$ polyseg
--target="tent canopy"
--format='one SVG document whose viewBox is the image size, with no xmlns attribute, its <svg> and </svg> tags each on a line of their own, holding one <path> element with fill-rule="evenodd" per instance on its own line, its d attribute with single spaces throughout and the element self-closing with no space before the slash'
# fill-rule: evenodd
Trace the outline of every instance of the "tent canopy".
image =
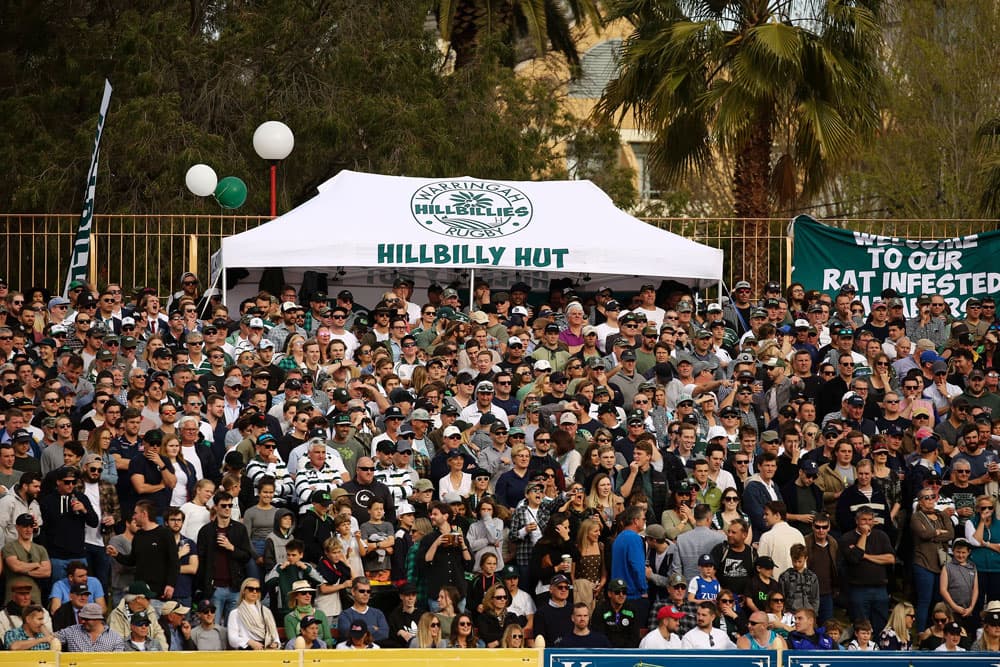
<svg viewBox="0 0 1000 667">
<path fill-rule="evenodd" d="M 359 282 L 372 287 L 390 285 L 395 275 L 444 284 L 473 270 L 495 283 L 498 271 L 512 280 L 549 280 L 555 274 L 577 274 L 581 282 L 600 277 L 600 284 L 623 286 L 647 278 L 672 278 L 695 287 L 715 286 L 722 280 L 723 252 L 654 227 L 616 208 L 608 196 L 590 181 L 509 182 L 471 178 L 434 179 L 390 176 L 343 171 L 320 186 L 318 195 L 290 212 L 256 228 L 223 240 L 220 253 L 213 259 L 213 277 L 221 269 L 281 267 L 293 273 L 313 269 L 333 275 L 330 292 Z"/>
</svg>

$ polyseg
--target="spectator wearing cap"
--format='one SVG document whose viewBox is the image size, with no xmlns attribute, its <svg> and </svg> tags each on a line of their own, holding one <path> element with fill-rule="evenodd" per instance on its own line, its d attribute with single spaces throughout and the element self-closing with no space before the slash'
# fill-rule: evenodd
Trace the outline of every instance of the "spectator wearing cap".
<svg viewBox="0 0 1000 667">
<path fill-rule="evenodd" d="M 912 340 L 927 339 L 932 341 L 936 349 L 943 349 L 947 339 L 947 323 L 942 317 L 936 317 L 932 310 L 932 295 L 920 295 L 916 302 L 917 312 L 915 316 L 907 320 L 906 326 L 907 336 Z M 934 296 L 943 303 L 943 297 Z"/>
<path fill-rule="evenodd" d="M 205 599 L 195 605 L 195 611 L 197 618 L 197 625 L 191 629 L 191 638 L 195 645 L 195 650 L 204 651 L 221 651 L 229 648 L 227 631 L 216 624 L 216 608 L 211 600 Z"/>
<path fill-rule="evenodd" d="M 982 407 L 990 410 L 992 415 L 1000 415 L 1000 397 L 995 393 L 988 391 L 986 384 L 985 373 L 980 369 L 975 369 L 970 372 L 968 379 L 968 384 L 965 390 L 961 395 L 968 403 L 969 407 Z"/>
<path fill-rule="evenodd" d="M 14 586 L 25 584 L 31 587 L 32 599 L 41 600 L 41 588 L 46 586 L 51 573 L 51 566 L 47 550 L 42 546 L 34 542 L 35 518 L 32 514 L 25 512 L 17 516 L 13 523 L 17 537 L 13 540 L 9 540 L 1 550 L 6 572 L 6 598 L 10 598 L 10 592 Z"/>
<path fill-rule="evenodd" d="M 159 620 L 159 624 L 166 638 L 165 650 L 176 651 L 191 651 L 198 649 L 191 636 L 192 628 L 187 617 L 191 609 L 176 601 L 168 601 L 163 607 Z"/>
<path fill-rule="evenodd" d="M 498 478 L 513 467 L 512 452 L 508 442 L 509 428 L 497 420 L 490 428 L 490 436 L 491 446 L 482 448 L 479 452 L 477 460 L 478 466 L 489 474 L 494 485 Z"/>
<path fill-rule="evenodd" d="M 308 562 L 318 563 L 323 556 L 323 546 L 326 540 L 335 534 L 335 521 L 330 508 L 333 503 L 331 492 L 318 488 L 310 497 L 311 503 L 305 512 L 301 514 L 294 531 L 294 536 L 304 544 L 305 558 Z"/>
<path fill-rule="evenodd" d="M 94 528 L 99 527 L 99 518 L 88 497 L 77 490 L 76 483 L 79 476 L 74 468 L 61 468 L 53 475 L 56 481 L 56 488 L 54 493 L 43 495 L 39 501 L 42 518 L 42 534 L 48 547 L 52 568 L 51 578 L 57 581 L 65 576 L 67 564 L 75 560 L 86 560 L 85 531 L 87 527 Z"/>
<path fill-rule="evenodd" d="M 478 423 L 481 417 L 486 414 L 491 414 L 509 428 L 509 421 L 506 411 L 493 403 L 495 392 L 493 383 L 484 379 L 475 386 L 475 394 L 474 401 L 464 408 L 459 415 L 459 419 L 468 423 Z"/>
<path fill-rule="evenodd" d="M 282 320 L 280 324 L 271 328 L 271 330 L 267 333 L 266 338 L 272 342 L 278 350 L 285 350 L 287 341 L 291 335 L 296 334 L 306 338 L 309 336 L 305 329 L 298 325 L 297 320 L 299 314 L 303 309 L 293 301 L 286 301 L 280 305 L 280 315 Z"/>
<path fill-rule="evenodd" d="M 823 492 L 815 483 L 819 473 L 819 464 L 811 458 L 800 457 L 796 466 L 796 477 L 781 487 L 781 492 L 786 504 L 788 523 L 804 535 L 809 535 L 811 531 L 810 526 L 815 515 L 824 509 Z"/>
<path fill-rule="evenodd" d="M 217 492 L 214 499 L 215 519 L 199 529 L 197 542 L 199 567 L 194 589 L 205 597 L 210 597 L 223 618 L 229 618 L 228 614 L 238 603 L 240 587 L 244 580 L 247 563 L 254 554 L 247 530 L 241 523 L 232 520 L 233 507 L 235 500 L 231 494 L 225 491 Z"/>
<path fill-rule="evenodd" d="M 670 603 L 659 608 L 655 616 L 656 627 L 639 642 L 639 648 L 651 650 L 678 650 L 682 648 L 681 638 L 679 634 L 680 620 L 685 617 L 685 613 Z"/>
<path fill-rule="evenodd" d="M 105 623 L 103 614 L 99 606 L 89 602 L 80 612 L 80 624 L 67 627 L 54 634 L 65 652 L 122 652 L 126 650 L 123 636 L 113 630 Z"/>
<path fill-rule="evenodd" d="M 248 461 L 244 472 L 245 480 L 244 485 L 250 488 L 250 498 L 262 478 L 269 477 L 274 479 L 275 489 L 275 494 L 273 502 L 276 507 L 287 507 L 293 503 L 294 491 L 294 485 L 285 463 L 277 452 L 276 441 L 268 432 L 257 438 L 255 448 L 256 452 L 254 457 Z"/>
<path fill-rule="evenodd" d="M 613 374 L 610 384 L 621 395 L 625 405 L 631 405 L 635 396 L 639 391 L 640 387 L 647 379 L 636 371 L 636 356 L 634 350 L 626 349 L 620 353 L 617 367 L 610 372 Z"/>
<path fill-rule="evenodd" d="M 561 331 L 559 325 L 552 321 L 545 320 L 541 335 L 535 348 L 531 353 L 532 358 L 537 362 L 543 360 L 548 361 L 554 371 L 560 371 L 564 369 L 571 355 L 569 347 L 560 340 Z M 581 322 L 581 334 L 582 332 L 582 320 Z"/>
<path fill-rule="evenodd" d="M 989 652 L 994 653 L 1000 649 L 1000 601 L 992 600 L 984 608 L 981 613 L 982 625 L 982 634 L 974 641 L 969 650 L 972 652 Z"/>
<path fill-rule="evenodd" d="M 137 580 L 130 585 L 124 597 L 114 609 L 108 615 L 108 624 L 111 630 L 123 636 L 127 636 L 129 632 L 130 620 L 135 613 L 145 613 L 151 622 L 150 635 L 165 645 L 166 639 L 157 621 L 159 616 L 151 604 L 152 592 L 144 582 Z"/>
<path fill-rule="evenodd" d="M 603 600 L 596 605 L 590 622 L 591 629 L 606 636 L 612 646 L 616 648 L 638 648 L 641 628 L 646 627 L 646 619 L 638 617 L 632 605 L 627 599 L 628 588 L 624 580 L 618 579 L 611 579 L 607 585 L 607 599 Z"/>
</svg>

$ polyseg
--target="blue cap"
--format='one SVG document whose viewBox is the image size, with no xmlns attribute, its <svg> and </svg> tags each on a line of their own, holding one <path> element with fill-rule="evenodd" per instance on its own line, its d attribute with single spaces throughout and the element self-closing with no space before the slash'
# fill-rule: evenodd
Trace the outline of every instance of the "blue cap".
<svg viewBox="0 0 1000 667">
<path fill-rule="evenodd" d="M 920 360 L 922 364 L 929 363 L 933 363 L 943 359 L 936 352 L 929 350 L 921 353 Z"/>
<path fill-rule="evenodd" d="M 808 475 L 818 475 L 818 471 L 819 467 L 815 460 L 809 459 L 802 459 L 799 464 L 799 469 L 804 472 Z"/>
</svg>

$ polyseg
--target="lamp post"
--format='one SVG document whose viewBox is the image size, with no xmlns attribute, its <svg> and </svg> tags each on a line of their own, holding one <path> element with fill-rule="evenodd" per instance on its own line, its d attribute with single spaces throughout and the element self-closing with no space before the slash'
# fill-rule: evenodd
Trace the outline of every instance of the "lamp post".
<svg viewBox="0 0 1000 667">
<path fill-rule="evenodd" d="M 289 155 L 294 147 L 294 136 L 291 130 L 283 123 L 279 121 L 266 121 L 255 130 L 253 137 L 253 143 L 254 149 L 258 156 L 270 162 L 270 214 L 272 218 L 277 217 L 277 169 L 278 163 Z"/>
</svg>

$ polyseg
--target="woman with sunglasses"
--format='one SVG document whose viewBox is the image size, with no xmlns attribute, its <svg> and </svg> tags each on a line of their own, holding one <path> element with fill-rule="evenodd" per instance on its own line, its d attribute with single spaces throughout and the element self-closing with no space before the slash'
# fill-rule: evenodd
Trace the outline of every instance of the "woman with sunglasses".
<svg viewBox="0 0 1000 667">
<path fill-rule="evenodd" d="M 523 627 L 517 622 L 506 627 L 500 643 L 500 648 L 525 648 L 525 632 Z"/>
<path fill-rule="evenodd" d="M 279 635 L 272 612 L 261 603 L 261 585 L 258 579 L 246 578 L 241 585 L 238 606 L 229 614 L 227 626 L 229 645 L 240 650 L 259 650 L 276 649 L 280 647 Z"/>
<path fill-rule="evenodd" d="M 470 615 L 466 613 L 461 613 L 456 616 L 452 624 L 448 646 L 450 648 L 485 648 L 485 643 L 477 637 L 475 627 L 472 619 Z"/>
<path fill-rule="evenodd" d="M 981 614 L 983 624 L 981 636 L 974 641 L 969 651 L 976 652 L 988 652 L 995 653 L 1000 650 L 1000 601 L 994 600 L 988 604 Z"/>
<path fill-rule="evenodd" d="M 724 533 L 728 530 L 729 524 L 736 519 L 741 519 L 750 525 L 749 515 L 742 511 L 740 504 L 741 499 L 737 489 L 732 486 L 723 490 L 720 510 L 713 515 L 711 527 Z M 750 528 L 747 537 L 747 543 L 753 543 L 752 527 Z"/>
<path fill-rule="evenodd" d="M 888 620 L 877 641 L 880 651 L 908 651 L 912 649 L 911 631 L 916 616 L 914 608 L 909 602 L 899 602 L 893 607 Z"/>
<path fill-rule="evenodd" d="M 508 625 L 518 622 L 518 617 L 508 610 L 510 602 L 510 595 L 507 589 L 498 582 L 486 591 L 483 601 L 483 612 L 478 616 L 477 626 L 479 639 L 484 643 L 487 648 L 499 648 L 505 630 Z"/>
<path fill-rule="evenodd" d="M 420 618 L 418 625 L 416 636 L 411 639 L 409 643 L 409 648 L 447 648 L 447 642 L 442 639 L 441 622 L 433 613 L 425 612 Z"/>
<path fill-rule="evenodd" d="M 975 501 L 976 512 L 965 524 L 965 538 L 973 547 L 970 559 L 976 566 L 978 573 L 979 600 L 976 605 L 980 607 L 988 601 L 1000 599 L 1000 524 L 996 519 L 996 499 L 982 494 Z"/>
<path fill-rule="evenodd" d="M 924 651 L 933 651 L 945 641 L 945 634 L 944 630 L 947 625 L 954 621 L 954 616 L 947 604 L 943 602 L 938 602 L 933 606 L 930 616 L 930 623 L 925 630 L 918 633 L 917 640 L 917 649 Z"/>
</svg>

